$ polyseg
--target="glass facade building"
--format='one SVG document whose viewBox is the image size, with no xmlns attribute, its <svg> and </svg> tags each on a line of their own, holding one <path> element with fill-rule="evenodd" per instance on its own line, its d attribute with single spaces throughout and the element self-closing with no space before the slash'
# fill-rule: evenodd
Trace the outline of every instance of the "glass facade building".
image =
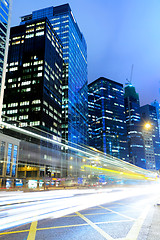
<svg viewBox="0 0 160 240">
<path fill-rule="evenodd" d="M 9 31 L 9 23 L 10 17 L 11 1 L 9 0 L 0 0 L 0 40 L 1 38 L 0 43 L 0 117 L 1 119 L 2 106 L 4 90 L 5 79 L 6 69 L 7 55 L 8 49 Z"/>
<path fill-rule="evenodd" d="M 7 70 L 3 109 L 4 121 L 17 125 L 19 127 L 35 127 L 59 137 L 61 137 L 62 101 L 62 66 L 63 62 L 62 53 L 62 47 L 61 42 L 55 31 L 53 30 L 51 25 L 47 18 L 43 18 L 36 20 L 32 20 L 23 25 L 11 28 L 10 35 Z"/>
<path fill-rule="evenodd" d="M 136 92 L 135 87 L 131 84 L 130 84 L 125 87 L 124 101 L 125 105 L 126 120 L 127 130 L 127 143 L 129 155 L 129 162 L 140 167 L 145 168 L 146 166 L 145 158 L 144 143 L 142 135 L 142 131 L 140 113 L 140 109 L 139 96 Z"/>
<path fill-rule="evenodd" d="M 156 99 L 155 101 L 150 104 L 156 108 L 157 117 L 158 121 L 159 135 L 160 137 L 160 104 Z"/>
<path fill-rule="evenodd" d="M 142 124 L 144 131 L 144 140 L 146 143 L 146 139 L 145 136 L 149 139 L 145 149 L 146 153 L 146 164 L 148 165 L 147 169 L 154 169 L 152 170 L 158 169 L 156 170 L 160 169 L 160 141 L 159 134 L 158 121 L 157 116 L 156 107 L 148 104 L 146 105 L 145 105 L 140 108 Z M 150 128 L 146 129 L 145 128 L 145 124 L 148 123 L 150 124 Z M 149 136 L 149 137 L 146 136 L 150 135 Z M 149 148 L 148 146 L 149 144 Z"/>
<path fill-rule="evenodd" d="M 123 85 L 107 78 L 101 77 L 96 80 L 88 85 L 88 123 L 89 145 L 105 153 L 119 158 L 127 161 L 126 137 L 126 130 L 125 113 L 124 104 Z"/>
<path fill-rule="evenodd" d="M 63 63 L 62 86 L 62 137 L 70 142 L 81 144 L 87 144 L 87 117 L 88 113 L 87 109 L 88 105 L 87 84 L 87 46 L 84 37 L 79 28 L 71 10 L 69 4 L 65 4 L 59 6 L 42 9 L 37 11 L 33 11 L 32 14 L 25 16 L 21 18 L 21 25 L 28 21 L 32 19 L 37 19 L 43 17 L 47 17 L 52 25 L 54 29 L 57 33 L 62 42 L 63 48 Z"/>
</svg>

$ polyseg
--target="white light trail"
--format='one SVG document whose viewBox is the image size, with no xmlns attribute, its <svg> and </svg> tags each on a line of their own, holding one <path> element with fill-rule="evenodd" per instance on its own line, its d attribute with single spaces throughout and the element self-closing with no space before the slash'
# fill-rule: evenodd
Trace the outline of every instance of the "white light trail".
<svg viewBox="0 0 160 240">
<path fill-rule="evenodd" d="M 156 193 L 157 195 L 157 188 L 154 188 L 154 186 L 146 187 L 143 187 L 136 188 L 118 188 L 95 190 L 94 189 L 88 190 L 64 190 L 35 193 L 22 193 L 17 196 L 10 196 L 5 199 L 4 196 L 0 202 L 0 219 L 1 223 L 0 228 L 1 231 L 6 229 L 11 228 L 34 221 L 49 218 L 56 218 L 60 217 L 88 208 L 107 203 L 116 201 L 130 197 L 147 194 L 149 192 L 154 195 Z M 12 203 L 12 205 L 6 205 L 4 204 Z M 20 202 L 18 205 L 18 197 Z M 3 210 L 1 209 L 3 204 Z"/>
</svg>

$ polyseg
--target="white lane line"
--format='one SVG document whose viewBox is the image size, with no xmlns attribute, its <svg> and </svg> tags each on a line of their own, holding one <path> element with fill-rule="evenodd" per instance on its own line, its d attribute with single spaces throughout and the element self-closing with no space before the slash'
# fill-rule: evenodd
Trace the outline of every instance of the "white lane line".
<svg viewBox="0 0 160 240">
<path fill-rule="evenodd" d="M 114 211 L 108 208 L 106 208 L 102 206 L 100 206 L 100 207 L 109 211 L 116 214 L 128 219 L 133 220 L 135 220 L 135 218 L 130 217 L 120 213 L 116 211 Z"/>
<path fill-rule="evenodd" d="M 141 229 L 143 223 L 150 209 L 150 206 L 147 206 L 143 211 L 139 218 L 136 220 L 129 232 L 124 240 L 137 240 L 139 233 Z"/>
</svg>

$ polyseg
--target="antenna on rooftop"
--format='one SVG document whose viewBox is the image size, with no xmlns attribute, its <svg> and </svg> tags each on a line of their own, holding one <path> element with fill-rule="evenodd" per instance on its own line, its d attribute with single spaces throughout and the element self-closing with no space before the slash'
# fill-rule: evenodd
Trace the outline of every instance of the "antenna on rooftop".
<svg viewBox="0 0 160 240">
<path fill-rule="evenodd" d="M 132 84 L 132 80 L 133 72 L 133 65 L 132 63 L 131 70 L 130 79 L 126 78 L 126 81 L 125 85 L 129 85 Z"/>
<path fill-rule="evenodd" d="M 131 85 L 132 81 L 133 71 L 133 67 L 134 65 L 132 63 L 131 70 L 130 80 L 129 82 Z"/>
</svg>

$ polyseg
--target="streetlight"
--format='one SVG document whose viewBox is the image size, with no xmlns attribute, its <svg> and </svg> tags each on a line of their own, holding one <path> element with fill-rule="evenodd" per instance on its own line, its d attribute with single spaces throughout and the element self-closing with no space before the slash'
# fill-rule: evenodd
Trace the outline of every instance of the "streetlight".
<svg viewBox="0 0 160 240">
<path fill-rule="evenodd" d="M 151 124 L 150 123 L 146 123 L 144 127 L 148 130 L 151 128 Z"/>
</svg>

